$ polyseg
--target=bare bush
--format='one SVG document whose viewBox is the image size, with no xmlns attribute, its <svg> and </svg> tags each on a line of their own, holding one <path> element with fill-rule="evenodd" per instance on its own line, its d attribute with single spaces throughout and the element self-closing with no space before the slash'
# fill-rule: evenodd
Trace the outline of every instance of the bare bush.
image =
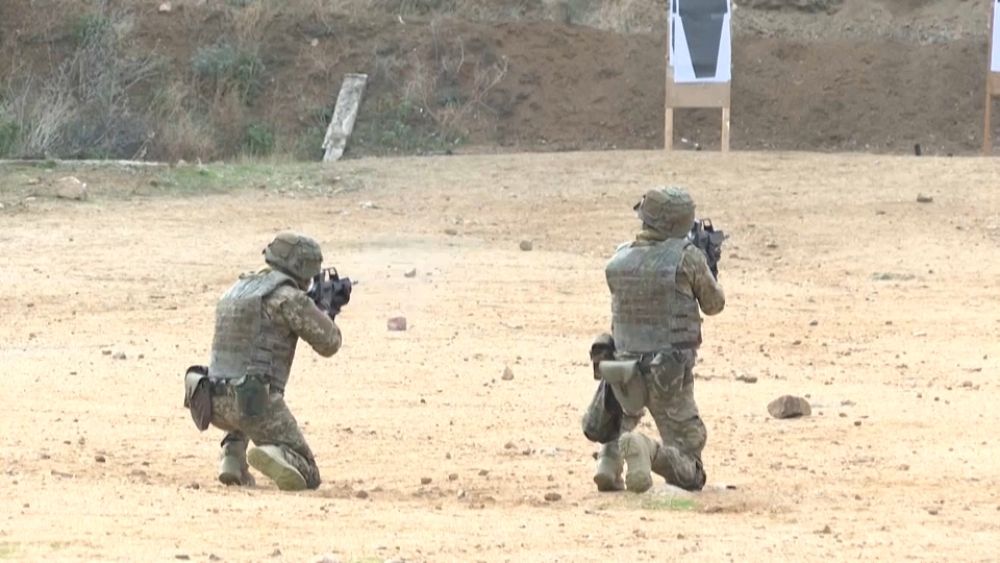
<svg viewBox="0 0 1000 563">
<path fill-rule="evenodd" d="M 451 136 L 463 136 L 467 134 L 469 120 L 479 120 L 483 111 L 496 113 L 486 102 L 486 97 L 506 76 L 509 63 L 506 57 L 495 58 L 481 55 L 476 58 L 466 52 L 465 41 L 460 37 L 453 37 L 441 33 L 439 22 L 434 21 L 431 26 L 433 51 L 427 64 L 418 52 L 411 52 L 411 65 L 408 80 L 404 83 L 402 93 L 404 98 L 417 106 L 431 118 L 439 129 Z"/>
<path fill-rule="evenodd" d="M 132 92 L 137 86 L 154 78 L 159 73 L 159 66 L 151 57 L 134 57 L 130 39 L 132 20 L 127 12 L 103 8 L 97 12 L 86 16 L 73 28 L 76 49 L 47 76 L 39 79 L 29 72 L 24 72 L 8 86 L 5 114 L 13 117 L 19 132 L 15 153 L 26 156 L 109 157 L 133 158 L 140 155 L 150 138 L 150 129 L 143 112 L 134 107 Z"/>
<path fill-rule="evenodd" d="M 661 1 L 651 0 L 615 0 L 617 1 L 602 2 L 599 9 L 592 12 L 589 17 L 585 17 L 581 23 L 602 29 L 624 33 L 646 33 L 658 30 L 665 29 L 667 16 L 665 4 Z"/>
<path fill-rule="evenodd" d="M 243 50 L 256 52 L 262 42 L 269 27 L 274 22 L 280 7 L 275 0 L 253 0 L 242 3 L 244 5 L 231 7 L 228 13 L 231 20 L 236 41 L 236 45 Z"/>
<path fill-rule="evenodd" d="M 335 12 L 359 18 L 377 13 L 393 15 L 405 22 L 414 19 L 432 19 L 440 17 L 450 17 L 467 21 L 486 22 L 515 21 L 553 21 L 561 23 L 581 25 L 625 33 L 643 33 L 663 29 L 666 21 L 666 6 L 664 0 L 509 0 L 501 2 L 494 0 L 343 0 L 337 3 L 326 0 L 307 0 L 310 11 L 316 20 L 326 22 L 331 13 Z"/>
<path fill-rule="evenodd" d="M 197 96 L 190 84 L 178 81 L 167 86 L 161 90 L 154 102 L 152 113 L 158 125 L 158 131 L 151 144 L 150 157 L 162 160 L 174 161 L 183 159 L 192 161 L 198 159 L 208 160 L 220 155 L 211 125 L 198 112 Z"/>
</svg>

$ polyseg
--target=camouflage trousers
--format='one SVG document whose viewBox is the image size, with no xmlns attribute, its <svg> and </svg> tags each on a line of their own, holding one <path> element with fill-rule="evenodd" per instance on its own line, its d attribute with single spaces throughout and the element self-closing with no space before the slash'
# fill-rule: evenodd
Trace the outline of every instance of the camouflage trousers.
<svg viewBox="0 0 1000 563">
<path fill-rule="evenodd" d="M 309 489 L 317 489 L 321 482 L 320 474 L 313 455 L 294 417 L 286 405 L 282 393 L 271 392 L 264 412 L 257 416 L 245 417 L 240 415 L 232 385 L 227 386 L 224 393 L 213 395 L 212 400 L 212 425 L 228 432 L 222 442 L 223 454 L 233 456 L 240 460 L 244 468 L 247 466 L 246 453 L 249 440 L 258 446 L 267 445 L 280 446 L 286 459 L 304 478 Z"/>
<path fill-rule="evenodd" d="M 693 392 L 694 382 L 693 370 L 697 356 L 696 350 L 680 350 L 684 363 L 683 373 L 671 377 L 666 370 L 660 370 L 654 365 L 642 375 L 647 395 L 645 407 L 652 417 L 661 439 L 651 456 L 652 471 L 664 477 L 669 484 L 688 490 L 701 490 L 706 482 L 706 474 L 700 457 L 707 440 L 707 430 L 699 415 Z M 622 433 L 634 431 L 644 413 L 635 415 L 624 414 L 622 422 Z M 603 444 L 600 455 L 621 461 L 621 456 L 617 441 Z M 619 354 L 617 359 L 636 359 L 626 354 Z"/>
</svg>

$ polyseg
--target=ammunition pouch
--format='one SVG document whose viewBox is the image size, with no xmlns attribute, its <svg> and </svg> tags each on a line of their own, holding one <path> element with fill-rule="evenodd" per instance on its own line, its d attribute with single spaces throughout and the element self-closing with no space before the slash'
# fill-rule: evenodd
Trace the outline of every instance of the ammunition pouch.
<svg viewBox="0 0 1000 563">
<path fill-rule="evenodd" d="M 189 410 L 195 425 L 200 432 L 206 430 L 210 424 L 212 417 L 211 386 L 208 377 L 208 367 L 195 365 L 188 368 L 184 377 L 185 391 L 184 404 Z"/>
<path fill-rule="evenodd" d="M 640 360 L 612 360 L 608 361 L 601 361 L 597 366 L 597 371 L 601 378 L 610 385 L 624 413 L 631 416 L 637 416 L 641 414 L 647 403 L 648 395 L 645 382 L 642 376 L 642 370 Z"/>
<path fill-rule="evenodd" d="M 680 350 L 674 349 L 657 353 L 649 364 L 650 379 L 662 393 L 671 394 L 679 392 L 682 386 L 686 368 L 686 362 Z"/>
<path fill-rule="evenodd" d="M 265 413 L 269 402 L 270 386 L 262 377 L 254 374 L 248 374 L 234 381 L 233 386 L 238 413 L 241 418 L 253 418 Z"/>
</svg>

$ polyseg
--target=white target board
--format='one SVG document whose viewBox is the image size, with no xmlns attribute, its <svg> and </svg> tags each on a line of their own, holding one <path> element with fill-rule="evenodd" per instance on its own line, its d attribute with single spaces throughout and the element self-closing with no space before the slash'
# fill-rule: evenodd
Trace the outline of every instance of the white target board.
<svg viewBox="0 0 1000 563">
<path fill-rule="evenodd" d="M 991 64 L 990 68 L 992 72 L 1000 73 L 1000 0 L 995 0 L 993 7 L 992 21 L 991 56 Z"/>
<path fill-rule="evenodd" d="M 715 83 L 731 81 L 731 0 L 669 0 L 669 58 L 673 71 L 674 83 Z"/>
</svg>

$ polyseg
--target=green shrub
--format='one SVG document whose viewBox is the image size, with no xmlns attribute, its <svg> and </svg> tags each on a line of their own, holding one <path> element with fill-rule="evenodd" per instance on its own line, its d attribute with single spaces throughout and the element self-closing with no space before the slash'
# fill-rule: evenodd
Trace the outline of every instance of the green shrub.
<svg viewBox="0 0 1000 563">
<path fill-rule="evenodd" d="M 77 45 L 80 45 L 94 41 L 98 41 L 112 32 L 112 22 L 110 18 L 100 13 L 92 13 L 79 16 L 71 25 L 71 34 Z"/>
<path fill-rule="evenodd" d="M 359 117 L 349 146 L 353 146 L 363 152 L 378 154 L 424 154 L 445 152 L 463 143 L 465 139 L 459 134 L 441 128 L 422 107 L 405 98 L 386 97 L 381 99 L 372 99 Z"/>
<path fill-rule="evenodd" d="M 266 156 L 273 152 L 275 144 L 275 137 L 272 129 L 266 125 L 254 123 L 249 125 L 244 136 L 243 147 L 245 153 L 255 156 Z"/>
<path fill-rule="evenodd" d="M 215 84 L 217 91 L 221 93 L 235 86 L 245 102 L 249 101 L 260 91 L 264 65 L 258 56 L 254 53 L 242 50 L 230 44 L 222 44 L 199 48 L 192 59 L 192 67 L 194 72 L 199 78 L 211 81 Z"/>
<path fill-rule="evenodd" d="M 9 156 L 14 152 L 20 131 L 20 127 L 12 121 L 0 120 L 0 157 L 5 157 Z"/>
</svg>

